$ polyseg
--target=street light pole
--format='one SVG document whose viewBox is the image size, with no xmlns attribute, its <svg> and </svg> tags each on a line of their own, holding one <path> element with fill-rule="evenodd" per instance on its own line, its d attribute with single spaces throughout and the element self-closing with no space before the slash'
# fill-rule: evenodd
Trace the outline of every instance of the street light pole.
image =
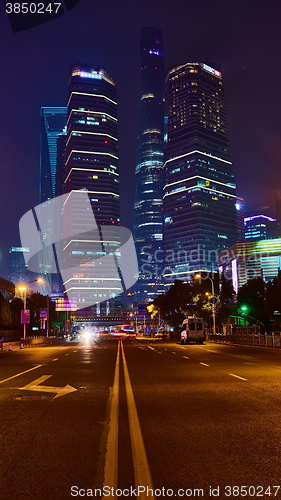
<svg viewBox="0 0 281 500">
<path fill-rule="evenodd" d="M 137 317 L 137 309 L 135 314 L 136 324 L 136 336 L 138 334 L 138 330 Z"/>
<path fill-rule="evenodd" d="M 213 324 L 213 333 L 216 334 L 216 326 L 215 315 L 215 311 L 214 294 L 214 283 L 212 279 L 208 277 L 208 278 L 211 282 L 212 286 L 212 297 L 213 295 L 212 308 Z"/>
<path fill-rule="evenodd" d="M 35 280 L 32 280 L 26 283 L 26 285 L 19 287 L 19 290 L 23 291 L 24 295 L 23 294 L 23 299 L 24 305 L 23 303 L 24 317 L 24 324 L 23 322 L 24 328 L 24 340 L 26 337 L 26 313 L 25 315 L 26 307 L 26 299 L 27 285 L 31 283 L 36 282 L 42 283 L 43 281 L 43 279 L 41 278 L 39 278 Z"/>
<path fill-rule="evenodd" d="M 24 290 L 24 312 L 25 314 L 26 306 L 26 287 Z M 26 336 L 26 329 L 25 316 L 24 319 L 24 337 L 23 337 L 25 340 Z"/>
</svg>

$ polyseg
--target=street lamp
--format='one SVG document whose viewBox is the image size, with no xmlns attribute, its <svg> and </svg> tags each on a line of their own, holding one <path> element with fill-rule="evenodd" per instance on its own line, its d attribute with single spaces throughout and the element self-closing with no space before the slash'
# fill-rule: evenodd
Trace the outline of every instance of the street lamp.
<svg viewBox="0 0 281 500">
<path fill-rule="evenodd" d="M 35 280 L 32 280 L 26 283 L 26 285 L 23 285 L 17 288 L 21 291 L 24 292 L 23 297 L 23 307 L 24 313 L 26 310 L 26 297 L 27 285 L 33 282 L 37 282 L 42 283 L 43 281 L 43 279 L 41 278 L 39 278 Z M 25 313 L 24 315 L 24 337 L 23 337 L 25 340 L 26 336 L 26 328 L 25 317 Z"/>
<path fill-rule="evenodd" d="M 214 284 L 213 280 L 209 277 L 206 278 L 211 281 L 212 291 L 212 308 L 213 326 L 213 333 L 216 334 L 216 328 L 215 315 L 215 311 L 214 294 Z M 195 278 L 200 279 L 201 277 L 201 275 L 196 273 Z"/>
</svg>

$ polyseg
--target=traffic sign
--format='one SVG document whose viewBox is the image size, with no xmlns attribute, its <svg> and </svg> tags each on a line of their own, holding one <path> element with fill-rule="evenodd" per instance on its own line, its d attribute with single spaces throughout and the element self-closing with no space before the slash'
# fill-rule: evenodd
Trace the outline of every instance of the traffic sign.
<svg viewBox="0 0 281 500">
<path fill-rule="evenodd" d="M 212 297 L 210 300 L 211 305 L 212 304 L 216 304 L 218 300 L 216 297 Z"/>
<path fill-rule="evenodd" d="M 45 307 L 44 309 L 40 309 L 40 319 L 46 319 L 47 317 L 47 310 Z"/>
</svg>

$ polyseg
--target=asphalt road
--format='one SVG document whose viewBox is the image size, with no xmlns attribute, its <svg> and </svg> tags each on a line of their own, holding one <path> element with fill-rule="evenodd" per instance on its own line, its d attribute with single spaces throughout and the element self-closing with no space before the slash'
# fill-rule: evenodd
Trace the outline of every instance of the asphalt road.
<svg viewBox="0 0 281 500">
<path fill-rule="evenodd" d="M 4 500 L 62 500 L 92 496 L 107 498 L 210 498 L 281 498 L 280 438 L 281 434 L 281 352 L 263 349 L 212 344 L 183 346 L 176 342 L 127 340 L 101 338 L 91 344 L 69 343 L 62 346 L 35 348 L 0 353 L 0 498 Z M 109 491 L 109 487 L 118 488 L 117 495 Z"/>
</svg>

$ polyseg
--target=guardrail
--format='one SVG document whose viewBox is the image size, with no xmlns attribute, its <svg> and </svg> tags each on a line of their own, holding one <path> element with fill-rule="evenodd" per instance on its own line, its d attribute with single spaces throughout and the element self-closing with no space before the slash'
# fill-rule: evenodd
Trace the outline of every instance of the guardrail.
<svg viewBox="0 0 281 500">
<path fill-rule="evenodd" d="M 45 345 L 58 344 L 64 342 L 64 339 L 60 337 L 29 337 L 27 338 L 22 338 L 20 339 L 20 343 L 25 347 L 39 345 Z"/>
<path fill-rule="evenodd" d="M 274 332 L 262 334 L 258 333 L 246 333 L 242 333 L 236 334 L 237 333 L 229 334 L 207 334 L 207 340 L 211 342 L 225 343 L 227 344 L 242 345 L 269 348 L 276 349 L 274 348 L 281 349 L 281 332 Z"/>
</svg>

